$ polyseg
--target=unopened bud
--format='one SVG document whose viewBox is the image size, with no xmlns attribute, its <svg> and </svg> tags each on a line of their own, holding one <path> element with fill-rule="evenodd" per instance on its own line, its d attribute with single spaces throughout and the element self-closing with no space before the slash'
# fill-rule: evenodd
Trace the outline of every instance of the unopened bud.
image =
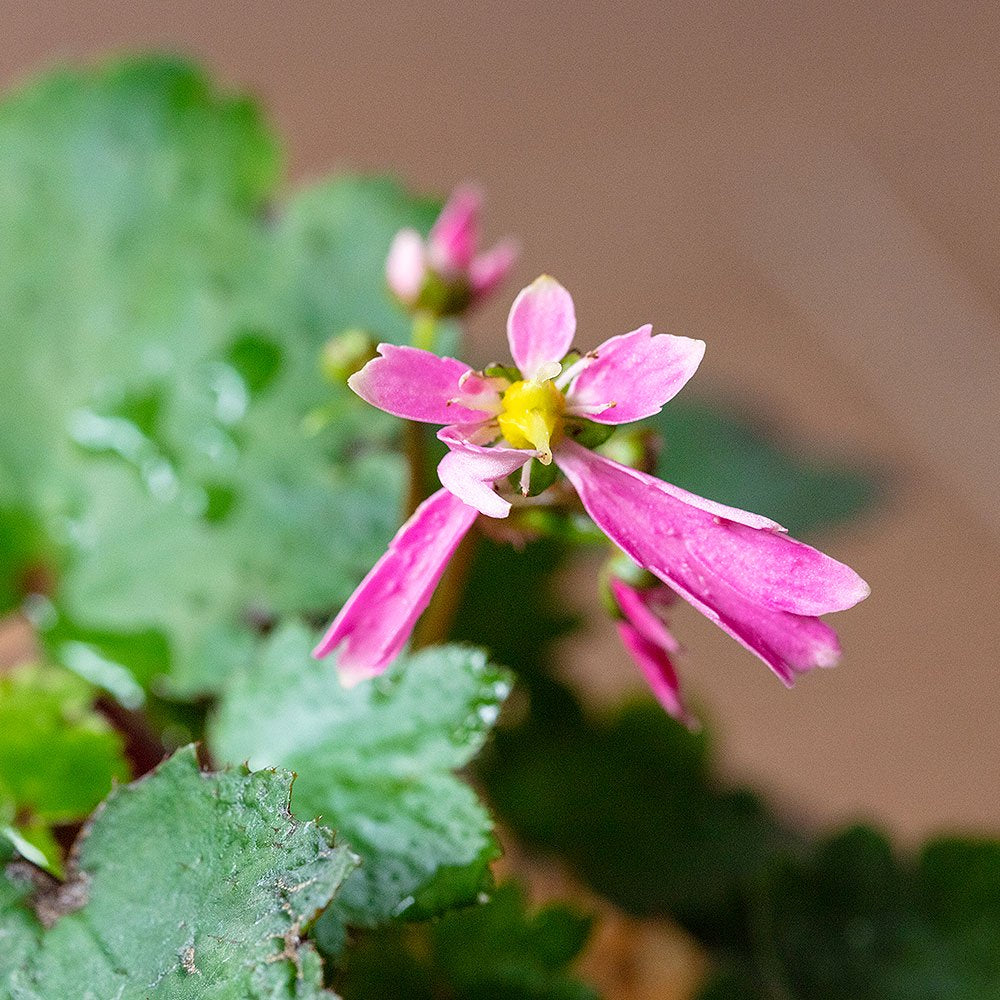
<svg viewBox="0 0 1000 1000">
<path fill-rule="evenodd" d="M 364 329 L 350 328 L 328 340 L 322 349 L 320 363 L 322 373 L 329 382 L 336 384 L 346 384 L 348 378 L 377 356 L 376 339 Z"/>
<path fill-rule="evenodd" d="M 617 462 L 647 473 L 652 473 L 655 469 L 660 442 L 656 433 L 644 428 L 639 427 L 632 429 L 619 429 L 618 433 L 601 447 L 601 453 Z"/>
</svg>

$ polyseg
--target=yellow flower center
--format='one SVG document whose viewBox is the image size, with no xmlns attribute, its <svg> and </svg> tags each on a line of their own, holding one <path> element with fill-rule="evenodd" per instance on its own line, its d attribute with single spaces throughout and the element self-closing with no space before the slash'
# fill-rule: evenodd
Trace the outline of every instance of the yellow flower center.
<svg viewBox="0 0 1000 1000">
<path fill-rule="evenodd" d="M 552 461 L 551 447 L 558 442 L 563 430 L 563 412 L 565 408 L 565 397 L 551 381 L 521 380 L 510 385 L 503 394 L 501 402 L 503 408 L 497 419 L 504 438 L 515 448 L 532 448 L 538 452 L 539 461 L 547 465 Z"/>
</svg>

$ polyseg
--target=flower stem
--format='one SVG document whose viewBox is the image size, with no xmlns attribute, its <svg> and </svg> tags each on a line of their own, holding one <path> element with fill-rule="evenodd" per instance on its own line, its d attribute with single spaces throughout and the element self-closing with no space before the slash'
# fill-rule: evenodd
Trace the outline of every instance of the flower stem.
<svg viewBox="0 0 1000 1000">
<path fill-rule="evenodd" d="M 405 512 L 406 519 L 410 517 L 427 495 L 427 459 L 424 427 L 418 422 L 406 421 L 404 428 L 404 450 L 409 472 L 409 478 Z M 411 332 L 411 346 L 430 351 L 436 339 L 436 317 L 430 312 L 416 312 L 413 317 Z"/>
<path fill-rule="evenodd" d="M 425 483 L 426 479 L 426 454 L 423 425 L 413 421 L 406 421 L 404 427 L 404 448 L 407 461 L 409 477 L 404 518 L 408 519 L 426 497 Z"/>
<path fill-rule="evenodd" d="M 437 321 L 433 313 L 421 311 L 414 314 L 412 325 L 411 340 L 412 346 L 429 351 L 433 350 L 436 341 Z"/>
</svg>

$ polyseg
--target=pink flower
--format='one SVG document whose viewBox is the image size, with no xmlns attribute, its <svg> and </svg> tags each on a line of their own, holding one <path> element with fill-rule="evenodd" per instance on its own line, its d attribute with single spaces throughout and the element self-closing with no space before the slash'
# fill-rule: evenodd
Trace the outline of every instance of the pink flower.
<svg viewBox="0 0 1000 1000">
<path fill-rule="evenodd" d="M 339 669 L 347 682 L 380 673 L 403 647 L 454 550 L 479 513 L 496 518 L 506 517 L 517 494 L 506 481 L 520 469 L 521 493 L 529 492 L 533 463 L 555 463 L 575 489 L 591 520 L 626 554 L 770 666 L 787 685 L 797 672 L 835 664 L 840 652 L 835 633 L 818 616 L 852 607 L 870 591 L 855 571 L 789 536 L 770 519 L 706 500 L 585 448 L 597 428 L 639 420 L 655 414 L 689 381 L 703 357 L 704 342 L 652 332 L 650 325 L 612 338 L 581 358 L 570 353 L 576 327 L 572 298 L 553 278 L 542 276 L 517 296 L 508 317 L 508 337 L 516 368 L 477 373 L 463 363 L 410 347 L 379 345 L 380 355 L 348 380 L 354 391 L 373 405 L 405 419 L 446 425 L 437 435 L 450 449 L 437 468 L 443 488 L 426 501 L 402 528 L 387 551 L 348 601 L 314 652 L 320 657 L 340 646 Z M 659 645 L 661 653 L 671 651 L 670 642 L 631 619 L 625 643 Z M 672 683 L 661 659 L 658 694 L 663 702 Z"/>
<path fill-rule="evenodd" d="M 477 255 L 478 221 L 483 197 L 477 188 L 467 185 L 457 188 L 451 195 L 425 241 L 415 229 L 402 229 L 394 238 L 386 263 L 386 276 L 389 287 L 404 306 L 413 311 L 425 311 L 440 316 L 460 314 L 490 295 L 508 275 L 517 257 L 516 246 L 510 241 L 502 242 L 486 253 Z"/>
<path fill-rule="evenodd" d="M 675 599 L 673 593 L 664 586 L 636 589 L 617 576 L 612 576 L 610 580 L 611 594 L 622 616 L 617 623 L 620 637 L 624 646 L 644 676 L 654 695 L 669 715 L 691 727 L 696 724 L 685 708 L 680 695 L 680 685 L 672 659 L 680 650 L 680 645 L 669 631 L 663 619 L 663 612 Z"/>
</svg>

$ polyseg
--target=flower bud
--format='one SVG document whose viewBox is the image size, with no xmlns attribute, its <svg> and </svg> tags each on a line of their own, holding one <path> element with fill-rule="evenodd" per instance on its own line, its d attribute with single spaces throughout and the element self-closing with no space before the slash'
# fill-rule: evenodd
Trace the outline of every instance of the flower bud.
<svg viewBox="0 0 1000 1000">
<path fill-rule="evenodd" d="M 358 328 L 350 328 L 328 340 L 321 350 L 320 365 L 322 373 L 327 380 L 334 384 L 346 384 L 348 378 L 362 368 L 371 360 L 378 356 L 374 337 L 366 331 Z"/>
</svg>

